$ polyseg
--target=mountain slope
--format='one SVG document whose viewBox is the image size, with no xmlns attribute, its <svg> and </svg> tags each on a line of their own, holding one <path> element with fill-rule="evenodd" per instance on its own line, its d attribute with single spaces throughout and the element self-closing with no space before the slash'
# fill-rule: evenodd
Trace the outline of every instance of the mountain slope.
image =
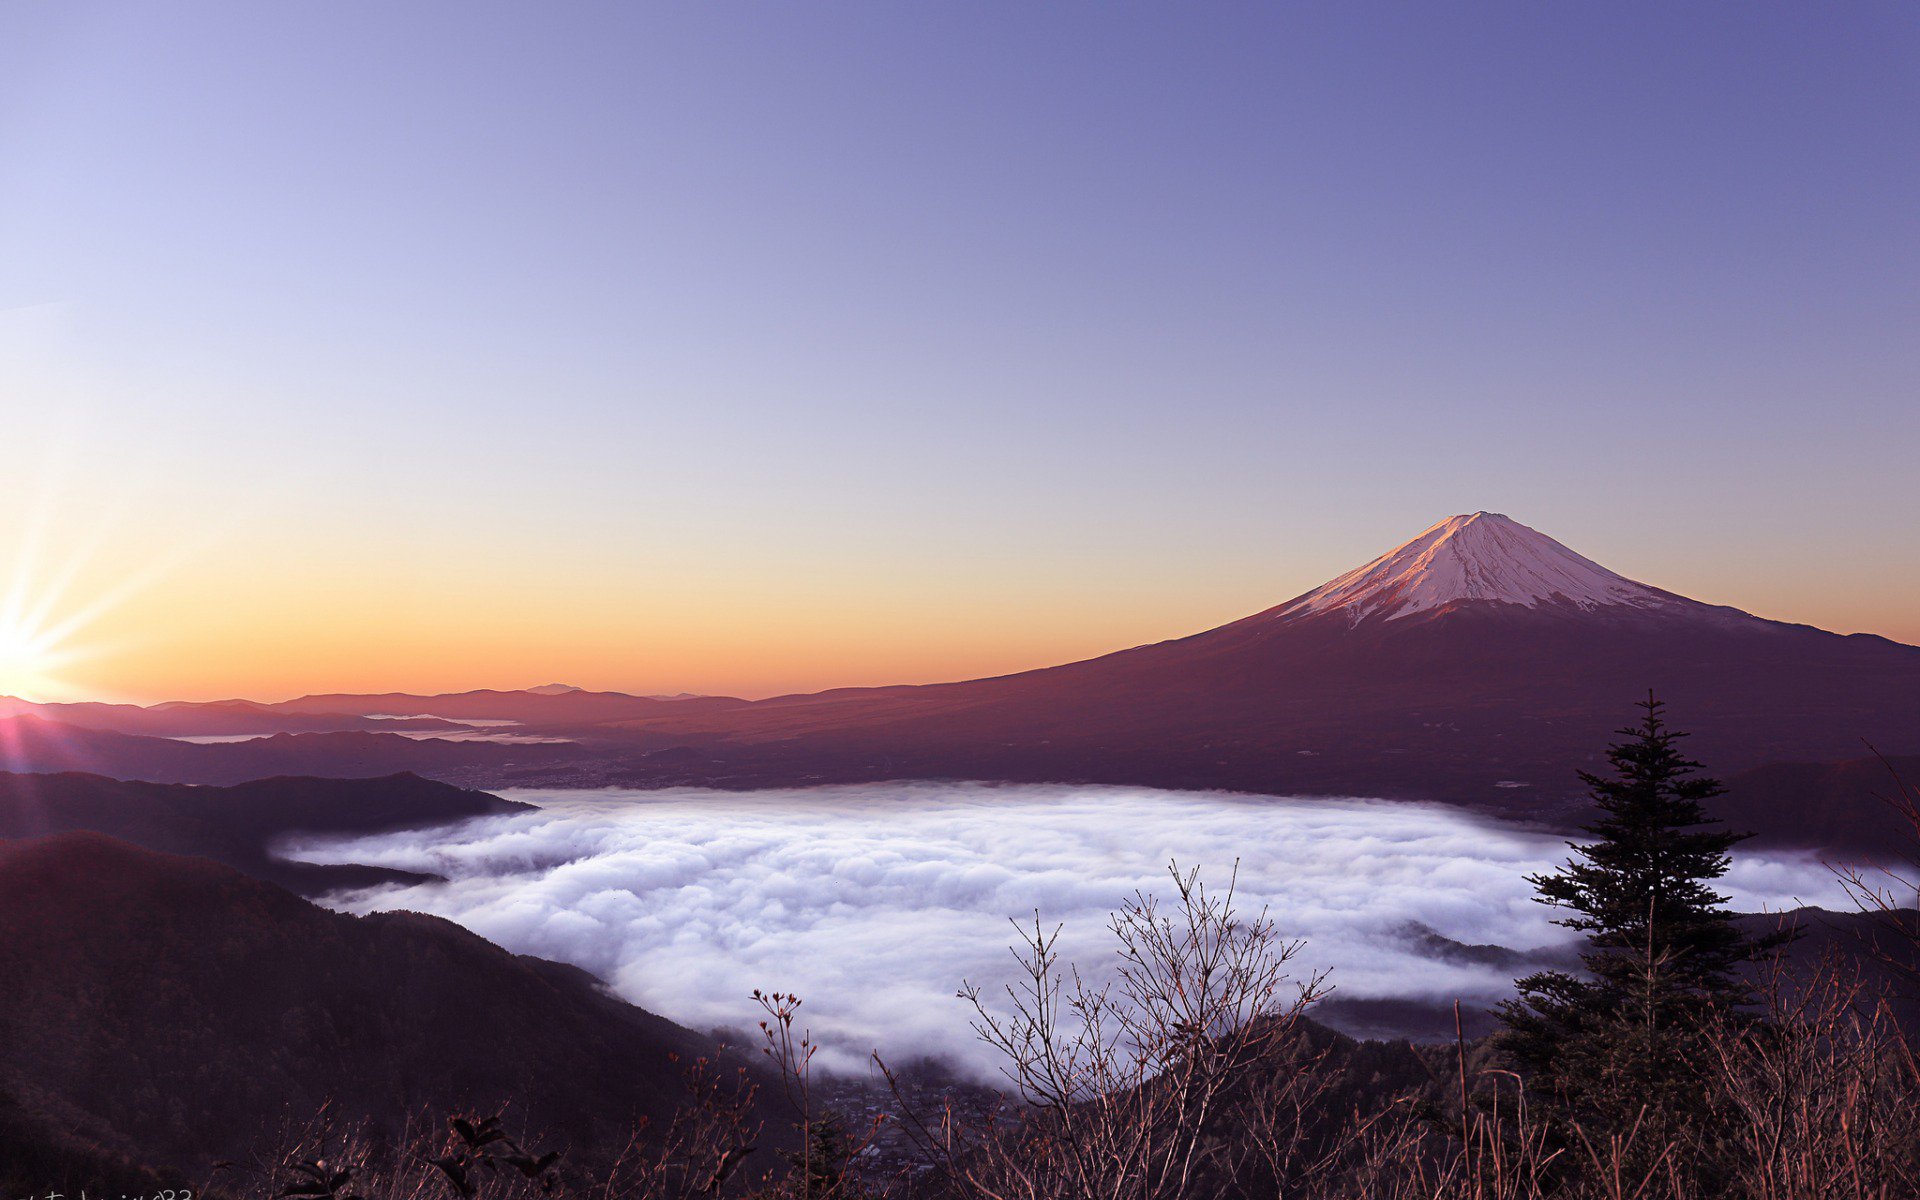
<svg viewBox="0 0 1920 1200">
<path fill-rule="evenodd" d="M 209 861 L 156 854 L 92 833 L 0 844 L 0 1089 L 44 1125 L 151 1162 L 203 1173 L 212 1160 L 244 1158 L 287 1121 L 307 1120 L 326 1102 L 345 1121 L 369 1120 L 391 1132 L 419 1109 L 497 1111 L 504 1105 L 563 1135 L 575 1161 L 616 1154 L 641 1116 L 662 1125 L 683 1097 L 676 1056 L 716 1055 L 712 1041 L 612 998 L 584 971 L 509 953 L 446 921 L 407 912 L 357 917 L 325 910 Z"/>
<path fill-rule="evenodd" d="M 0 773 L 0 839 L 22 839 L 82 830 L 107 834 L 152 850 L 207 857 L 252 875 L 308 894 L 393 880 L 397 873 L 375 868 L 282 862 L 268 852 L 272 841 L 289 833 L 361 833 L 442 824 L 477 816 L 525 810 L 526 806 L 406 774 L 374 779 L 271 778 L 225 787 L 128 782 L 82 773 L 42 774 Z"/>
<path fill-rule="evenodd" d="M 153 737 L 231 737 L 340 732 L 410 732 L 471 733 L 477 726 L 576 726 L 663 713 L 675 705 L 691 709 L 722 709 L 744 705 L 747 701 L 717 696 L 637 696 L 614 692 L 590 692 L 570 685 L 550 684 L 518 691 L 484 690 L 438 695 L 398 693 L 308 696 L 277 703 L 230 700 L 202 702 L 174 701 L 146 706 L 95 702 L 41 703 L 0 695 L 0 718 L 33 717 L 79 728 Z"/>
<path fill-rule="evenodd" d="M 439 718 L 505 720 L 536 727 L 585 724 L 654 715 L 686 709 L 723 710 L 746 705 L 747 701 L 721 696 L 691 696 L 683 698 L 661 698 L 614 692 L 595 692 L 565 685 L 544 685 L 533 689 L 506 691 L 489 689 L 432 695 L 408 693 L 311 695 L 264 707 L 283 713 L 400 714 L 428 714 Z"/>
<path fill-rule="evenodd" d="M 1591 764 L 1650 687 L 1671 702 L 1675 722 L 1698 733 L 1689 749 L 1722 772 L 1778 761 L 1855 757 L 1864 736 L 1887 748 L 1920 750 L 1920 649 L 1865 635 L 1843 636 L 1708 605 L 1629 580 L 1498 514 L 1471 514 L 1446 520 L 1356 571 L 1267 611 L 1205 633 L 1052 668 L 965 683 L 840 691 L 775 699 L 719 713 L 686 712 L 621 723 L 625 730 L 696 746 L 736 780 L 951 775 L 1022 780 L 1080 780 L 1278 792 L 1342 792 L 1439 799 L 1551 816 L 1566 813 L 1580 791 L 1572 771 Z"/>
<path fill-rule="evenodd" d="M 1623 577 L 1504 515 L 1478 512 L 1445 518 L 1405 544 L 1275 610 L 1275 615 L 1292 616 L 1339 612 L 1355 623 L 1374 615 L 1391 619 L 1473 603 L 1496 603 L 1531 608 L 1546 604 L 1567 605 L 1585 611 L 1614 607 L 1647 610 L 1680 610 L 1695 603 Z"/>
<path fill-rule="evenodd" d="M 279 733 L 356 731 L 457 731 L 465 727 L 456 722 L 429 718 L 382 720 L 349 713 L 286 712 L 247 701 L 171 702 L 147 706 L 93 702 L 65 703 L 35 703 L 12 697 L 0 697 L 0 717 L 31 716 L 75 727 L 155 737 L 206 736 L 257 736 Z"/>
<path fill-rule="evenodd" d="M 409 771 L 441 777 L 467 777 L 478 770 L 501 776 L 516 766 L 561 763 L 578 756 L 578 748 L 565 744 L 514 744 L 411 738 L 395 733 L 348 732 L 279 734 L 235 742 L 206 744 L 75 727 L 29 715 L 0 718 L 0 770 L 23 772 L 89 772 L 121 778 L 180 783 L 226 785 L 269 776 L 298 775 L 367 778 Z"/>
<path fill-rule="evenodd" d="M 1768 833 L 1766 840 L 1780 840 L 1776 831 L 1789 828 L 1800 834 L 1796 841 L 1872 858 L 1920 856 L 1914 823 L 1900 805 L 1920 798 L 1920 757 L 1860 758 L 1834 763 L 1775 763 L 1738 773 L 1728 778 L 1729 806 L 1739 812 L 1744 823 Z"/>
</svg>

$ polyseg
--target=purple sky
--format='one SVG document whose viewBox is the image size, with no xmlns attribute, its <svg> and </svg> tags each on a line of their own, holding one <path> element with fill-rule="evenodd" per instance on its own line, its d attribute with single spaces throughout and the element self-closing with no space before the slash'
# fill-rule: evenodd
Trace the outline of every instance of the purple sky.
<svg viewBox="0 0 1920 1200">
<path fill-rule="evenodd" d="M 260 656 L 331 619 L 326 646 L 388 655 L 394 686 L 468 655 L 475 684 L 607 665 L 601 684 L 663 689 L 880 682 L 1026 666 L 1203 628 L 1299 593 L 1453 512 L 1501 510 L 1634 578 L 1766 615 L 1920 638 L 1920 8 L 1910 4 L 1318 5 L 59 3 L 0 9 L 0 377 L 16 472 L 59 459 L 53 542 L 104 522 L 88 586 L 190 533 L 208 545 L 104 624 L 166 644 L 117 659 L 122 689 L 158 688 L 183 661 L 245 664 L 181 680 L 182 690 L 300 687 L 318 668 Z M 455 604 L 482 611 L 410 668 L 402 650 Z M 0 528 L 24 523 L 25 488 L 0 499 Z"/>
</svg>

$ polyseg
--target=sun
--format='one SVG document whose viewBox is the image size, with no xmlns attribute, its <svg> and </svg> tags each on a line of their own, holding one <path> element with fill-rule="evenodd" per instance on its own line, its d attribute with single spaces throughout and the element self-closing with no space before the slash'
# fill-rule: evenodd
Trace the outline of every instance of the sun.
<svg viewBox="0 0 1920 1200">
<path fill-rule="evenodd" d="M 0 696 L 40 704 L 96 699 L 126 700 L 96 676 L 100 661 L 113 658 L 148 636 L 145 629 L 104 621 L 166 577 L 194 561 L 246 517 L 211 515 L 158 538 L 140 525 L 157 480 L 125 475 L 80 481 L 92 432 L 73 415 L 21 429 L 10 423 L 5 429 L 10 460 L 19 459 L 18 478 L 0 492 Z"/>
<path fill-rule="evenodd" d="M 55 633 L 17 618 L 0 617 L 0 694 L 26 699 L 37 699 L 59 688 L 53 676 L 65 656 L 60 652 L 59 639 Z"/>
</svg>

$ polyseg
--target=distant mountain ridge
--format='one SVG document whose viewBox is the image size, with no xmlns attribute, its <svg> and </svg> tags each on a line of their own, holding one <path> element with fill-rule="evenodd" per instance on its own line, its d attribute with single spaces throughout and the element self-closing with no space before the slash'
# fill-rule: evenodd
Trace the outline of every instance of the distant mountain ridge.
<svg viewBox="0 0 1920 1200">
<path fill-rule="evenodd" d="M 690 708 L 715 710 L 745 705 L 749 702 L 731 697 L 703 696 L 663 698 L 615 692 L 598 692 L 562 685 L 549 685 L 539 688 L 515 691 L 490 689 L 432 695 L 408 693 L 353 694 L 340 693 L 305 696 L 267 706 L 284 713 L 324 713 L 422 715 L 455 719 L 507 719 L 531 726 L 636 718 Z"/>
<path fill-rule="evenodd" d="M 206 857 L 259 878 L 308 894 L 416 877 L 376 868 L 286 862 L 272 855 L 273 843 L 290 834 L 368 834 L 397 829 L 446 824 L 475 817 L 525 811 L 524 805 L 407 774 L 372 779 L 268 778 L 228 787 L 122 781 L 84 773 L 38 774 L 0 773 L 0 842 L 82 831 L 109 835 L 154 851 Z"/>
<path fill-rule="evenodd" d="M 395 732 L 400 731 L 458 730 L 464 727 L 453 721 L 428 716 L 389 720 L 342 712 L 295 712 L 249 701 L 165 702 L 149 706 L 92 702 L 64 703 L 40 703 L 0 696 L 0 719 L 27 716 L 78 727 L 143 736 L 174 737 L 197 735 L 264 736 L 279 733 L 365 731 Z"/>
<path fill-rule="evenodd" d="M 395 734 L 363 732 L 276 734 L 236 742 L 207 744 L 76 727 L 31 716 L 0 718 L 0 770 L 31 773 L 82 772 L 155 782 L 230 785 L 266 777 L 300 775 L 366 779 L 410 771 L 440 779 L 466 779 L 474 774 L 504 776 L 516 769 L 571 761 L 579 752 L 568 744 L 508 744 L 438 740 L 417 740 Z"/>
<path fill-rule="evenodd" d="M 1574 769 L 1599 765 L 1604 747 L 1650 688 L 1670 702 L 1675 723 L 1696 733 L 1688 749 L 1723 774 L 1783 761 L 1831 761 L 1859 757 L 1863 739 L 1896 752 L 1920 752 L 1920 649 L 1870 635 L 1844 636 L 1692 600 L 1627 578 L 1498 513 L 1451 516 L 1365 565 L 1275 607 L 1210 631 L 1059 666 L 963 683 L 835 691 L 784 697 L 718 712 L 670 712 L 620 723 L 653 739 L 681 738 L 735 777 L 850 779 L 925 776 L 1147 784 L 1289 794 L 1356 794 L 1431 799 L 1565 822 L 1584 804 Z"/>
<path fill-rule="evenodd" d="M 591 692 L 571 685 L 553 684 L 524 690 L 484 689 L 447 694 L 387 693 L 310 695 L 273 703 L 243 700 L 171 701 L 146 706 L 95 702 L 45 703 L 0 695 L 0 719 L 25 715 L 82 728 L 146 736 L 246 735 L 261 736 L 282 733 L 440 731 L 459 732 L 471 721 L 501 721 L 522 725 L 575 725 L 658 714 L 672 708 L 728 708 L 749 703 L 738 698 L 689 694 L 640 696 L 617 692 Z"/>
<path fill-rule="evenodd" d="M 571 744 L 502 746 L 437 739 L 413 742 L 375 727 L 294 733 L 230 745 L 135 744 L 0 720 L 0 766 L 34 770 L 91 770 L 130 777 L 228 783 L 262 774 L 381 775 L 404 769 L 470 786 L 779 786 L 917 778 L 1103 783 L 1437 800 L 1567 825 L 1584 805 L 1574 770 L 1598 766 L 1606 743 L 1650 689 L 1670 702 L 1673 721 L 1696 734 L 1688 750 L 1723 775 L 1786 762 L 1834 762 L 1860 757 L 1863 740 L 1895 754 L 1920 754 L 1920 649 L 1870 635 L 1844 636 L 1691 599 L 1624 576 L 1497 512 L 1450 516 L 1365 564 L 1281 604 L 1212 630 L 1062 665 L 984 679 L 930 685 L 852 688 L 750 701 L 729 697 L 653 698 L 551 684 L 533 690 L 319 695 L 249 709 L 248 721 L 513 723 L 516 730 L 565 736 Z M 1793 807 L 1774 798 L 1762 816 L 1777 831 L 1792 833 Z M 125 718 L 125 713 L 74 712 L 73 722 Z M 165 706 L 166 710 L 168 722 L 188 720 L 191 706 Z M 1837 838 L 1848 834 L 1831 821 L 1807 820 Z"/>
</svg>

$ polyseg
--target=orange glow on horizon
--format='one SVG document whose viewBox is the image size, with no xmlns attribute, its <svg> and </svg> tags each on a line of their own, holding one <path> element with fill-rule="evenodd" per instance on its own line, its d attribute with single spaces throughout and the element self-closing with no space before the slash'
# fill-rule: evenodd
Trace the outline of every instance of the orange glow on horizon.
<svg viewBox="0 0 1920 1200">
<path fill-rule="evenodd" d="M 268 701 L 328 692 L 450 692 L 559 683 L 639 694 L 701 693 L 757 697 L 838 687 L 941 682 L 1038 668 L 1189 634 L 1251 613 L 1278 601 L 1244 594 L 1239 602 L 1201 606 L 1190 597 L 1159 595 L 1094 611 L 1062 596 L 959 596 L 935 606 L 924 596 L 885 595 L 854 603 L 781 603 L 716 589 L 703 604 L 698 596 L 652 596 L 645 605 L 621 602 L 619 589 L 574 595 L 478 596 L 458 585 L 401 593 L 373 585 L 352 593 L 259 582 L 255 588 L 230 593 L 179 577 L 98 620 L 92 633 L 116 646 L 62 672 L 59 699 L 94 698 L 138 702 L 240 698 Z M 1882 627 L 1873 631 L 1911 642 L 1919 632 Z"/>
<path fill-rule="evenodd" d="M 177 479 L 106 503 L 125 479 L 100 475 L 45 488 L 40 502 L 17 488 L 0 556 L 0 691 L 45 700 L 276 700 L 323 692 L 446 692 L 559 683 L 639 694 L 703 693 L 757 697 L 840 687 L 943 682 L 1035 669 L 1203 631 L 1289 600 L 1384 548 L 1331 539 L 1278 561 L 1238 553 L 1208 557 L 1172 540 L 1070 557 L 1041 544 L 968 548 L 962 537 L 924 546 L 789 540 L 752 530 L 728 540 L 624 542 L 605 526 L 580 528 L 530 519 L 408 524 L 342 500 L 332 509 L 249 495 L 230 526 L 208 522 L 205 496 L 173 497 Z M 1771 617 L 1920 643 L 1920 617 L 1902 604 L 1904 564 L 1876 560 L 1840 589 L 1836 571 L 1771 575 L 1756 555 L 1699 568 L 1683 554 L 1628 543 L 1591 548 L 1597 561 L 1660 587 Z"/>
</svg>

